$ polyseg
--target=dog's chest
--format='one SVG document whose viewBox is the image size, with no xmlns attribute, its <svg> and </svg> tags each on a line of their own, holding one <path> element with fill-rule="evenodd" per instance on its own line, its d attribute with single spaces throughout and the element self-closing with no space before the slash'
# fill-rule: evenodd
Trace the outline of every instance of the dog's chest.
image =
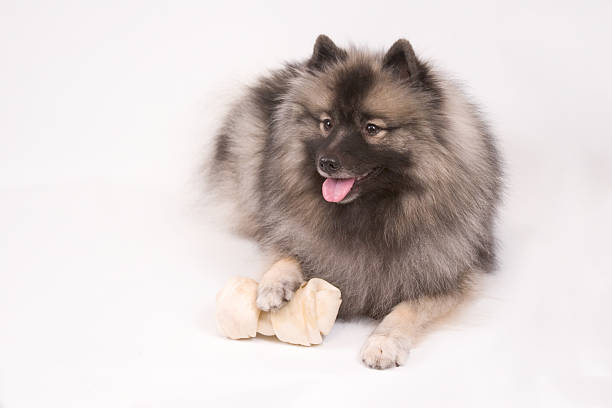
<svg viewBox="0 0 612 408">
<path fill-rule="evenodd" d="M 402 261 L 397 254 L 385 253 L 368 246 L 356 245 L 350 248 L 344 248 L 322 243 L 318 245 L 313 245 L 297 252 L 306 280 L 315 277 L 324 279 L 341 289 L 343 302 L 340 311 L 340 317 L 349 317 L 363 315 L 380 318 L 390 311 L 393 306 L 401 301 L 402 294 L 406 292 L 406 285 L 410 285 L 410 280 L 407 276 L 407 271 L 402 268 Z"/>
</svg>

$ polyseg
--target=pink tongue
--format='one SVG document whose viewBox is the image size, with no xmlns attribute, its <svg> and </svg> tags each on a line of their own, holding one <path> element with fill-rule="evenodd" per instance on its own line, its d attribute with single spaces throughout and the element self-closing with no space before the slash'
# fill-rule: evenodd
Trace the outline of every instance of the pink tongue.
<svg viewBox="0 0 612 408">
<path fill-rule="evenodd" d="M 324 182 L 322 186 L 322 193 L 325 200 L 329 202 L 340 202 L 347 196 L 351 189 L 355 181 L 355 178 L 339 179 L 327 178 Z"/>
</svg>

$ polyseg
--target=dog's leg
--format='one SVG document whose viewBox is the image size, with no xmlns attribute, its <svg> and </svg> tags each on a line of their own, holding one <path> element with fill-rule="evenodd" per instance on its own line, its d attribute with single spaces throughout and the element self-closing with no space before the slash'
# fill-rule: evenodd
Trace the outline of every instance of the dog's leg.
<svg viewBox="0 0 612 408">
<path fill-rule="evenodd" d="M 361 350 L 362 361 L 370 368 L 383 369 L 402 365 L 420 332 L 432 321 L 448 312 L 459 303 L 459 296 L 442 296 L 431 298 L 425 298 L 413 301 L 405 301 L 398 304 L 382 321 L 370 335 Z"/>
<path fill-rule="evenodd" d="M 264 311 L 274 310 L 279 308 L 285 303 L 291 299 L 294 293 L 299 287 L 304 280 L 300 265 L 294 258 L 282 258 L 273 264 L 271 268 L 264 274 L 259 284 L 258 289 L 256 303 L 258 308 Z"/>
</svg>

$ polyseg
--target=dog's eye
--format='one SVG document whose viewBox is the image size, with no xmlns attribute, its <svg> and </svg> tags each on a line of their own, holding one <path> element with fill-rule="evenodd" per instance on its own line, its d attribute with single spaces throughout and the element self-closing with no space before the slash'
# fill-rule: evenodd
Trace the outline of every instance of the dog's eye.
<svg viewBox="0 0 612 408">
<path fill-rule="evenodd" d="M 331 119 L 327 118 L 322 120 L 321 125 L 324 131 L 329 131 L 333 126 Z"/>
<path fill-rule="evenodd" d="M 366 126 L 366 130 L 369 135 L 375 135 L 379 133 L 381 129 L 381 128 L 371 123 L 368 123 Z"/>
</svg>

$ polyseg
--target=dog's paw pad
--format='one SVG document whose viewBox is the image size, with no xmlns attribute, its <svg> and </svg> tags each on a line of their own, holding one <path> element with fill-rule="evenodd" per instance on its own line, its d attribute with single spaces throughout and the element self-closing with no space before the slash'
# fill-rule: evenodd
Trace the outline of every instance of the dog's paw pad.
<svg viewBox="0 0 612 408">
<path fill-rule="evenodd" d="M 403 365 L 409 353 L 408 349 L 402 346 L 401 341 L 391 336 L 372 334 L 366 341 L 361 350 L 361 359 L 366 366 L 376 369 L 386 369 Z"/>
</svg>

